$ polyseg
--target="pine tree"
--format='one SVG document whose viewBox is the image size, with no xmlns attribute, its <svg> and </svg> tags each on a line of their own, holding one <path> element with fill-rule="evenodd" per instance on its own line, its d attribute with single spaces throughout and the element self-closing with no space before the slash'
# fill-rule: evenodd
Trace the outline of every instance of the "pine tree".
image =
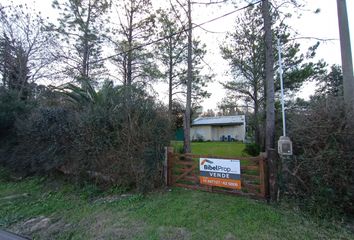
<svg viewBox="0 0 354 240">
<path fill-rule="evenodd" d="M 119 74 L 122 81 L 125 86 L 139 85 L 144 87 L 148 84 L 156 80 L 160 75 L 156 64 L 153 58 L 153 53 L 151 48 L 142 46 L 152 40 L 155 34 L 155 17 L 150 0 L 122 0 L 117 5 L 117 11 L 119 19 L 119 26 L 117 26 L 114 32 L 114 36 L 109 37 L 117 53 L 117 57 L 113 58 L 113 63 L 118 66 Z"/>
<path fill-rule="evenodd" d="M 63 42 L 62 50 L 58 55 L 62 60 L 65 66 L 66 71 L 66 75 L 78 81 L 82 86 L 86 83 L 96 83 L 104 74 L 104 65 L 103 61 L 100 61 L 102 53 L 103 34 L 108 31 L 105 27 L 109 21 L 106 14 L 110 7 L 111 3 L 107 0 L 71 0 L 60 2 L 58 0 L 54 0 L 52 6 L 56 9 L 60 10 L 59 26 L 51 26 L 58 33 L 60 38 Z"/>
</svg>

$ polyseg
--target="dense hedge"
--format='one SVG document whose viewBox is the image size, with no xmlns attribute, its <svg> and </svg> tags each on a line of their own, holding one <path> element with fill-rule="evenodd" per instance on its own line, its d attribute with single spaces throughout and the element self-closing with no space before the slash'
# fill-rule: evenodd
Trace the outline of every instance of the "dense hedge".
<svg viewBox="0 0 354 240">
<path fill-rule="evenodd" d="M 297 112 L 291 116 L 290 133 L 293 140 L 295 157 L 289 163 L 290 175 L 287 183 L 288 191 L 291 196 L 295 196 L 300 202 L 302 206 L 317 215 L 322 217 L 327 216 L 333 216 L 339 213 L 354 213 L 354 163 L 353 159 L 354 153 L 354 122 L 349 113 L 345 111 L 344 103 L 340 97 L 320 97 L 311 101 L 308 106 Z"/>
<path fill-rule="evenodd" d="M 16 143 L 12 147 L 10 157 L 2 158 L 2 162 L 26 174 L 45 174 L 59 170 L 68 174 L 95 181 L 102 184 L 117 185 L 144 191 L 161 183 L 163 154 L 164 146 L 168 146 L 170 135 L 169 123 L 166 109 L 155 100 L 142 90 L 108 86 L 98 92 L 93 100 L 88 102 L 76 101 L 72 98 L 63 96 L 49 104 L 41 104 L 25 117 L 18 118 L 15 125 Z"/>
</svg>

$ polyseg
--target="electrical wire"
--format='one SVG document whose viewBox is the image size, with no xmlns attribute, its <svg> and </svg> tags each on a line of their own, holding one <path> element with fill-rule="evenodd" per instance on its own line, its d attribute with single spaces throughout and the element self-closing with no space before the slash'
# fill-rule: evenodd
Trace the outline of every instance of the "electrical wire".
<svg viewBox="0 0 354 240">
<path fill-rule="evenodd" d="M 108 60 L 121 55 L 125 54 L 134 50 L 140 49 L 145 47 L 159 42 L 172 37 L 176 35 L 180 34 L 189 30 L 189 28 L 186 28 L 182 30 L 171 34 L 167 36 L 163 37 L 157 39 L 141 45 L 137 46 L 125 51 L 123 51 L 107 57 L 91 62 L 89 63 L 94 64 L 107 60 Z M 252 6 L 256 5 L 262 1 L 263 0 L 259 0 L 259 1 L 252 3 L 249 4 L 243 7 L 239 8 L 227 13 L 217 17 L 213 18 L 202 23 L 193 25 L 191 28 L 192 29 L 203 26 L 204 25 L 210 23 L 228 16 Z"/>
</svg>

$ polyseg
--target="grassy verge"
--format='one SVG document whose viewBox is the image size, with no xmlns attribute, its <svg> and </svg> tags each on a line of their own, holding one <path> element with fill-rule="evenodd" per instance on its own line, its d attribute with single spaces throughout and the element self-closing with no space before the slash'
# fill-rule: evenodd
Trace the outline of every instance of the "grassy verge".
<svg viewBox="0 0 354 240">
<path fill-rule="evenodd" d="M 197 154 L 209 155 L 228 156 L 244 156 L 243 149 L 244 151 L 245 146 L 246 145 L 241 142 L 193 142 L 191 143 L 192 153 Z M 174 141 L 173 140 L 172 145 L 176 150 L 183 148 L 183 142 L 178 141 Z"/>
<path fill-rule="evenodd" d="M 76 187 L 62 181 L 51 181 L 39 178 L 30 178 L 15 182 L 11 182 L 8 178 L 0 177 L 0 227 L 31 236 L 35 239 L 354 239 L 352 235 L 342 226 L 323 221 L 315 220 L 288 209 L 276 208 L 267 204 L 246 198 L 179 189 L 163 190 L 144 196 L 137 194 L 125 195 L 117 194 L 117 191 L 101 192 L 91 185 Z M 39 217 L 48 219 L 48 223 L 42 229 L 28 221 Z"/>
</svg>

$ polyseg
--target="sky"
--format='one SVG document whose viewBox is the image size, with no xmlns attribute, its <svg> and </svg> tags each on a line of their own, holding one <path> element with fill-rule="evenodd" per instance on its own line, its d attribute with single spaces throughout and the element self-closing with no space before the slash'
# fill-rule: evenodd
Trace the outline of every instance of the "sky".
<svg viewBox="0 0 354 240">
<path fill-rule="evenodd" d="M 337 40 L 322 42 L 317 51 L 317 59 L 324 59 L 329 65 L 341 63 L 336 0 L 303 0 L 306 4 L 305 10 L 300 12 L 302 17 L 294 17 L 287 22 L 299 33 L 298 37 L 312 37 Z M 216 33 L 207 32 L 199 28 L 195 28 L 193 31 L 194 36 L 198 36 L 207 46 L 208 52 L 205 59 L 215 75 L 214 82 L 209 84 L 208 90 L 212 95 L 202 103 L 203 110 L 211 109 L 216 110 L 217 104 L 227 93 L 222 87 L 220 83 L 231 80 L 232 76 L 228 73 L 230 69 L 228 63 L 221 57 L 219 45 L 223 43 L 227 32 L 233 30 L 236 17 L 243 12 L 239 12 L 202 26 L 205 28 Z M 198 24 L 232 11 L 236 8 L 230 4 L 225 4 L 221 5 L 211 5 L 207 6 L 199 5 L 193 5 L 193 23 Z M 43 15 L 55 20 L 59 16 L 51 7 L 51 0 L 39 0 L 35 1 L 29 0 L 12 0 L 16 4 L 21 4 L 26 3 L 37 10 L 42 12 Z M 349 25 L 351 37 L 351 45 L 353 50 L 354 42 L 354 0 L 347 0 L 347 7 L 349 19 Z M 314 91 L 315 83 L 311 83 L 304 86 L 298 96 L 302 97 L 306 99 Z M 157 91 L 159 94 L 159 98 L 165 102 L 167 101 L 167 84 L 161 83 L 157 85 Z M 298 40 L 306 48 L 316 43 L 316 40 Z M 170 1 L 162 0 L 152 0 L 155 7 L 164 6 Z M 0 0 L 0 4 L 6 5 L 10 2 L 7 0 Z M 320 7 L 320 13 L 314 15 L 314 11 Z M 246 5 L 241 3 L 236 6 L 238 8 Z M 201 0 L 198 2 L 207 2 L 210 0 Z"/>
<path fill-rule="evenodd" d="M 317 51 L 317 59 L 324 59 L 329 65 L 341 63 L 337 13 L 336 0 L 306 0 L 306 8 L 310 11 L 301 11 L 302 16 L 299 18 L 294 17 L 287 22 L 299 33 L 299 37 L 313 37 L 327 39 L 337 39 L 333 41 L 322 42 Z M 215 110 L 217 102 L 226 96 L 226 92 L 219 83 L 220 81 L 231 80 L 232 76 L 225 74 L 229 69 L 228 63 L 221 58 L 219 46 L 225 38 L 225 34 L 204 33 L 199 33 L 205 35 L 204 39 L 208 47 L 209 53 L 207 61 L 211 66 L 217 66 L 218 70 L 217 80 L 208 87 L 212 93 L 211 99 L 206 99 L 203 104 L 204 111 L 211 109 Z M 209 24 L 204 27 L 209 30 L 218 32 L 229 31 L 233 28 L 235 19 L 238 15 L 232 15 Z M 354 0 L 347 0 L 347 8 L 349 19 L 349 23 L 351 38 L 351 47 L 354 47 Z M 298 96 L 307 99 L 314 91 L 316 83 L 309 83 L 304 86 Z M 303 45 L 307 47 L 313 45 L 318 40 L 297 40 Z M 314 11 L 320 7 L 320 13 L 314 15 Z M 196 19 L 195 22 L 203 22 L 203 20 Z M 215 11 L 215 15 L 223 15 Z M 225 11 L 224 9 L 219 12 L 227 12 L 231 10 Z M 351 54 L 354 54 L 353 49 Z"/>
</svg>

